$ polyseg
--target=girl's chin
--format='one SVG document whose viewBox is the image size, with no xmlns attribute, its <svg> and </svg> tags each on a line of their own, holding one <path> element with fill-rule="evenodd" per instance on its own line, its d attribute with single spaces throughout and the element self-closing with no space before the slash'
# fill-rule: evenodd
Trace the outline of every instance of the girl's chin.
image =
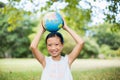
<svg viewBox="0 0 120 80">
<path fill-rule="evenodd" d="M 55 57 L 58 56 L 58 53 L 51 53 L 51 56 Z"/>
<path fill-rule="evenodd" d="M 56 54 L 51 54 L 51 56 L 56 57 L 58 55 Z"/>
</svg>

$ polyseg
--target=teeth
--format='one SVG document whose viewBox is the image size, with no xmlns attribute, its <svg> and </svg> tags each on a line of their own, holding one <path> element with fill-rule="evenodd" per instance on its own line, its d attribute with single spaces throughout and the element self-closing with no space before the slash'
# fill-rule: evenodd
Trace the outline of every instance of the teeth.
<svg viewBox="0 0 120 80">
<path fill-rule="evenodd" d="M 58 51 L 53 51 L 53 53 L 56 53 Z"/>
</svg>

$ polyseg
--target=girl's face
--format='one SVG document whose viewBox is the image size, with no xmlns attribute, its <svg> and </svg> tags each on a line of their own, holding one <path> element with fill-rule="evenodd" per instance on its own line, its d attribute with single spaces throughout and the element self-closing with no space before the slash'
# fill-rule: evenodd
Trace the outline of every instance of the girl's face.
<svg viewBox="0 0 120 80">
<path fill-rule="evenodd" d="M 60 42 L 60 38 L 56 36 L 54 37 L 48 38 L 47 41 L 47 49 L 50 55 L 54 57 L 56 57 L 60 55 L 63 48 L 63 44 Z"/>
</svg>

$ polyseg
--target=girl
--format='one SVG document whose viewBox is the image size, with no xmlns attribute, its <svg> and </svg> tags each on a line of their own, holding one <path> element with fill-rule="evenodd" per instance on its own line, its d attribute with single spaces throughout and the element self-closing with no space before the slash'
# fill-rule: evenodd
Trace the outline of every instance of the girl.
<svg viewBox="0 0 120 80">
<path fill-rule="evenodd" d="M 72 36 L 76 43 L 76 45 L 73 49 L 70 54 L 63 56 L 65 57 L 61 56 L 61 53 L 64 45 L 64 41 L 62 36 L 59 32 L 53 33 L 49 33 L 47 37 L 46 38 L 46 44 L 48 52 L 50 55 L 50 57 L 44 56 L 40 50 L 39 52 L 38 46 L 39 40 L 40 40 L 42 35 L 45 31 L 44 27 L 42 26 L 44 25 L 41 25 L 40 30 L 35 37 L 32 42 L 30 46 L 30 47 L 32 51 L 32 52 L 36 58 L 41 64 L 43 68 L 43 71 L 41 76 L 41 80 L 73 80 L 70 70 L 71 65 L 73 62 L 77 57 L 81 51 L 84 44 L 84 43 L 83 39 L 79 37 L 76 33 L 65 24 L 64 23 L 63 29 L 66 31 Z"/>
</svg>

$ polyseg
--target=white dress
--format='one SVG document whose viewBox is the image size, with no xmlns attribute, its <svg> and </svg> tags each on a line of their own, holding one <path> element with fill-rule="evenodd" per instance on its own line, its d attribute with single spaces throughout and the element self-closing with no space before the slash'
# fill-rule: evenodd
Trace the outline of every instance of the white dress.
<svg viewBox="0 0 120 80">
<path fill-rule="evenodd" d="M 55 61 L 51 58 L 53 57 L 46 57 L 46 66 L 43 71 L 41 76 L 41 80 L 73 80 L 71 72 L 69 67 L 68 60 L 68 56 L 64 56 L 66 57 L 61 57 L 61 60 L 59 61 Z"/>
</svg>

